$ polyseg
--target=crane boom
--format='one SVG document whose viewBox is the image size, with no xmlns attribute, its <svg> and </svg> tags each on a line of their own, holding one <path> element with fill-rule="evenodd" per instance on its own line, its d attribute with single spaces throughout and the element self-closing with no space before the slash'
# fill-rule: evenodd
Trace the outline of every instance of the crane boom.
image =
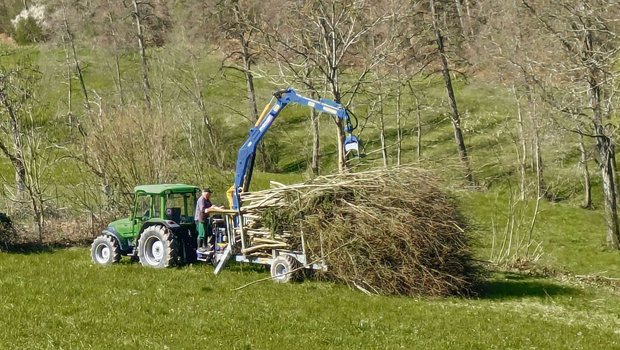
<svg viewBox="0 0 620 350">
<path fill-rule="evenodd" d="M 345 151 L 355 151 L 359 154 L 359 140 L 351 134 L 355 128 L 347 111 L 342 105 L 334 101 L 323 98 L 316 100 L 300 95 L 292 88 L 276 91 L 270 103 L 266 105 L 255 125 L 250 130 L 246 140 L 238 152 L 234 185 L 232 189 L 232 209 L 238 210 L 241 204 L 239 194 L 247 190 L 250 184 L 253 170 L 257 146 L 260 141 L 281 111 L 289 104 L 296 104 L 308 106 L 318 111 L 332 115 L 343 121 L 343 130 L 346 134 L 346 138 L 343 146 Z"/>
</svg>

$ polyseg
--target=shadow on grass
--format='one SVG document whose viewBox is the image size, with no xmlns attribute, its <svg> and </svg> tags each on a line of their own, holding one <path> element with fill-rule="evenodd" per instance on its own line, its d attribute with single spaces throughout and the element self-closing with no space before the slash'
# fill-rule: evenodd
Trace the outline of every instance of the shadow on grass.
<svg viewBox="0 0 620 350">
<path fill-rule="evenodd" d="M 269 266 L 266 265 L 256 264 L 239 263 L 232 261 L 230 261 L 225 268 L 227 271 L 238 272 L 243 272 L 260 274 L 269 271 Z"/>
<path fill-rule="evenodd" d="M 478 294 L 479 299 L 500 300 L 515 299 L 533 297 L 550 297 L 566 295 L 577 295 L 582 294 L 580 290 L 572 287 L 566 286 L 552 282 L 521 275 L 517 274 L 505 274 L 497 279 L 486 281 L 480 286 Z"/>
<path fill-rule="evenodd" d="M 64 245 L 57 245 L 43 244 L 32 242 L 27 243 L 21 243 L 13 244 L 3 249 L 0 250 L 10 254 L 20 254 L 25 255 L 47 253 L 54 253 L 58 249 L 68 248 Z"/>
<path fill-rule="evenodd" d="M 306 170 L 307 168 L 308 163 L 306 159 L 300 159 L 298 160 L 292 161 L 288 163 L 281 166 L 280 168 L 280 172 L 286 173 L 295 172 L 301 172 Z"/>
</svg>

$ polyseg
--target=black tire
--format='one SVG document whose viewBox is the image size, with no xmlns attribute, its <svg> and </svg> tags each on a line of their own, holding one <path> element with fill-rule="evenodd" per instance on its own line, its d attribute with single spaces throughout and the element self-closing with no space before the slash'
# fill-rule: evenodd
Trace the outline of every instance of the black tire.
<svg viewBox="0 0 620 350">
<path fill-rule="evenodd" d="M 178 261 L 179 253 L 177 241 L 172 233 L 164 226 L 157 225 L 155 226 L 150 226 L 144 230 L 138 242 L 138 254 L 140 263 L 144 266 L 156 268 L 164 268 L 176 265 Z"/>
<path fill-rule="evenodd" d="M 99 235 L 93 242 L 91 246 L 91 256 L 93 263 L 105 266 L 117 263 L 121 260 L 121 253 L 119 245 L 115 238 L 107 235 Z"/>
<path fill-rule="evenodd" d="M 289 255 L 280 255 L 274 259 L 271 265 L 270 271 L 272 279 L 276 282 L 281 283 L 287 283 L 293 281 L 298 281 L 302 279 L 302 273 L 301 269 L 297 270 L 301 265 L 296 259 Z"/>
</svg>

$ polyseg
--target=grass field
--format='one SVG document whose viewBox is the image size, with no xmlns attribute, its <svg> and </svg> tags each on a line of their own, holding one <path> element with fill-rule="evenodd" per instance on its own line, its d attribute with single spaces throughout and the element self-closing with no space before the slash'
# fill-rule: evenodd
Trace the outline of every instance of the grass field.
<svg viewBox="0 0 620 350">
<path fill-rule="evenodd" d="M 148 269 L 128 262 L 109 268 L 92 266 L 85 247 L 31 254 L 0 254 L 0 349 L 192 349 L 218 347 L 241 349 L 486 349 L 610 349 L 620 347 L 620 297 L 610 290 L 506 273 L 493 275 L 483 287 L 479 297 L 468 299 L 457 298 L 427 299 L 369 296 L 341 285 L 323 282 L 310 282 L 282 285 L 265 281 L 237 291 L 232 289 L 267 276 L 266 272 L 246 266 L 232 266 L 216 277 L 211 266 L 199 265 L 163 270 Z"/>
</svg>

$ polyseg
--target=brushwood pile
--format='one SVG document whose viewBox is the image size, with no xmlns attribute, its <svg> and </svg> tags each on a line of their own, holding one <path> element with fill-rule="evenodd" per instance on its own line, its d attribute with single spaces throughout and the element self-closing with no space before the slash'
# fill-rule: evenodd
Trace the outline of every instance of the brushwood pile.
<svg viewBox="0 0 620 350">
<path fill-rule="evenodd" d="M 257 218 L 249 231 L 251 245 L 254 238 L 257 247 L 296 249 L 301 250 L 302 235 L 310 261 L 324 262 L 328 267 L 327 271 L 320 273 L 318 277 L 342 282 L 368 293 L 390 295 L 426 296 L 467 295 L 473 291 L 480 272 L 472 256 L 470 245 L 471 237 L 452 197 L 442 190 L 440 182 L 430 172 L 412 167 L 400 167 L 391 169 L 319 177 L 306 183 L 285 186 L 276 184 L 269 190 L 247 193 L 244 197 L 244 212 Z M 268 253 L 260 249 L 249 248 L 249 252 L 259 255 Z"/>
</svg>

